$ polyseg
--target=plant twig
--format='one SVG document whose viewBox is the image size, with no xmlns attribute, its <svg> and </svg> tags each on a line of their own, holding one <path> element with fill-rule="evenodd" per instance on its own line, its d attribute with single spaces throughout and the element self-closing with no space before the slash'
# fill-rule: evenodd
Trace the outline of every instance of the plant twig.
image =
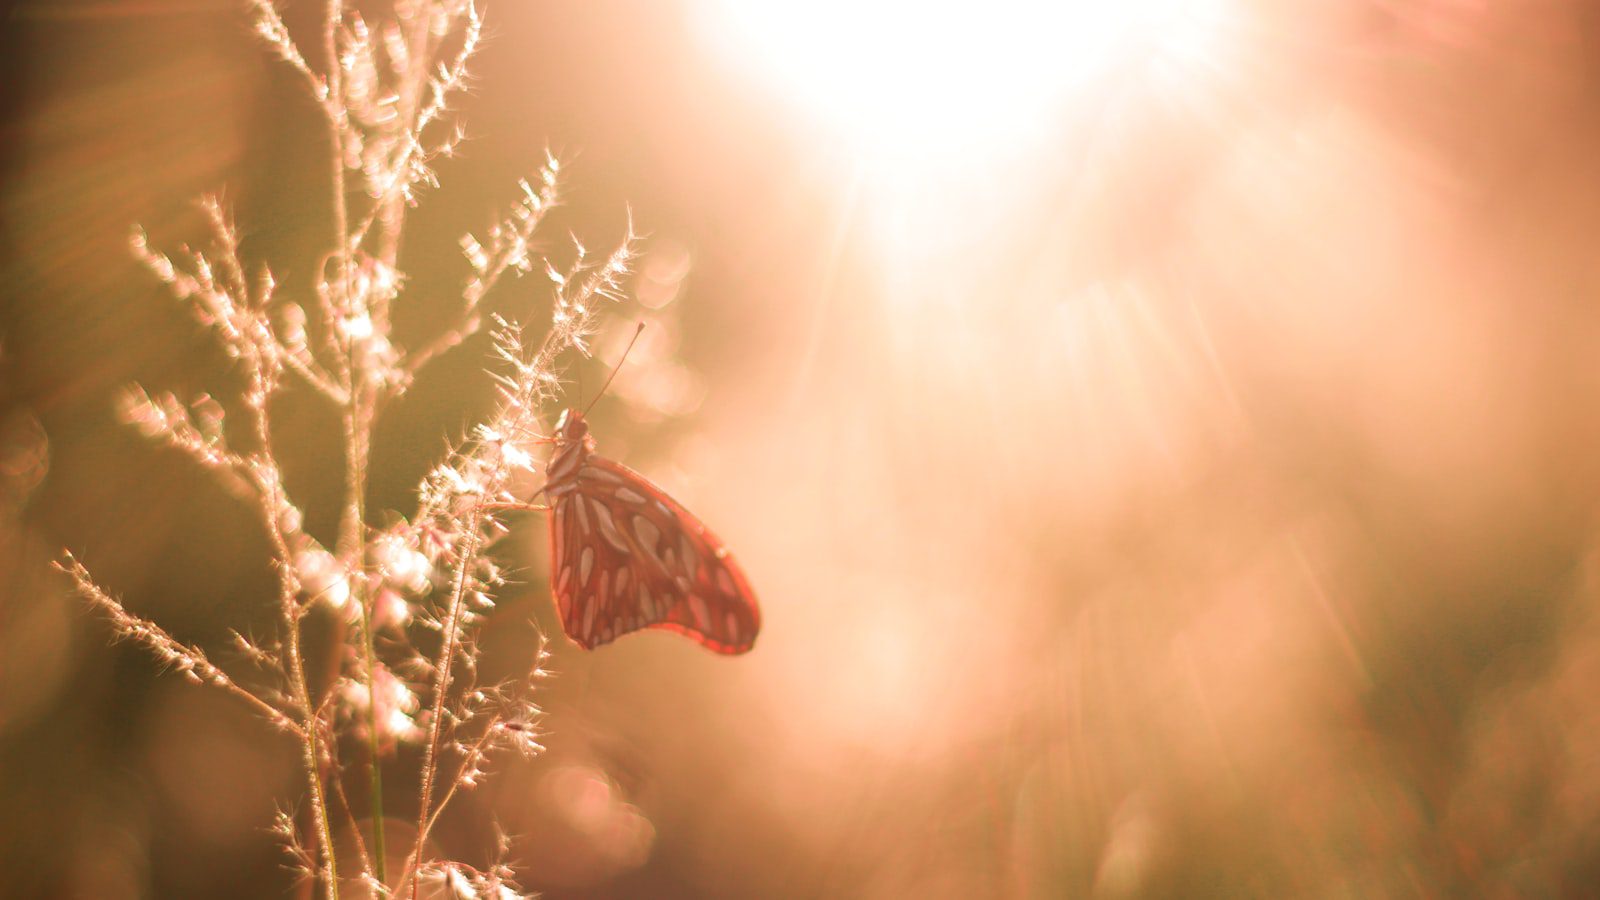
<svg viewBox="0 0 1600 900">
<path fill-rule="evenodd" d="M 79 594 L 108 616 L 112 622 L 116 636 L 139 643 L 149 649 L 159 662 L 172 667 L 194 683 L 213 685 L 245 702 L 280 730 L 304 739 L 305 730 L 286 713 L 236 682 L 222 670 L 210 662 L 200 648 L 179 641 L 154 622 L 131 613 L 116 599 L 103 590 L 75 556 L 67 551 L 55 564 L 56 568 L 69 576 Z"/>
</svg>

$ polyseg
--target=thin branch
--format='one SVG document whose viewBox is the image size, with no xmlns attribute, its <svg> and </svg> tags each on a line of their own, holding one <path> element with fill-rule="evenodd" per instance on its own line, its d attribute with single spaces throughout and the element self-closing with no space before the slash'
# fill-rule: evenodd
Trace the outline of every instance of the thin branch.
<svg viewBox="0 0 1600 900">
<path fill-rule="evenodd" d="M 496 715 L 490 722 L 490 728 L 481 735 L 463 759 L 455 775 L 448 782 L 448 786 L 436 805 L 427 813 L 419 832 L 423 834 L 431 833 L 439 818 L 465 782 L 462 777 L 472 761 L 481 758 L 493 736 L 493 727 L 498 724 L 499 719 Z M 421 841 L 408 856 L 396 885 L 396 894 L 402 893 L 420 865 Z M 412 897 L 416 897 L 416 883 L 412 882 Z"/>
<path fill-rule="evenodd" d="M 134 641 L 150 650 L 159 662 L 172 667 L 194 683 L 213 685 L 244 701 L 267 719 L 278 729 L 303 738 L 306 732 L 289 715 L 237 683 L 222 670 L 210 662 L 200 648 L 179 641 L 155 623 L 132 613 L 97 584 L 84 566 L 68 551 L 54 566 L 71 578 L 78 593 L 111 619 L 117 638 Z"/>
<path fill-rule="evenodd" d="M 318 367 L 308 363 L 284 347 L 281 358 L 287 369 L 300 376 L 310 386 L 337 405 L 343 406 L 349 403 L 349 394 Z"/>
<path fill-rule="evenodd" d="M 503 219 L 488 229 L 488 248 L 470 235 L 462 239 L 463 250 L 475 271 L 462 291 L 462 305 L 454 320 L 432 340 L 407 354 L 401 365 L 402 376 L 390 390 L 395 394 L 401 393 L 428 362 L 459 345 L 481 329 L 482 321 L 480 310 L 482 302 L 507 271 L 524 272 L 532 266 L 529 254 L 532 237 L 548 212 L 559 203 L 559 161 L 548 155 L 546 165 L 542 168 L 537 189 L 524 179 L 518 182 L 522 195 Z"/>
<path fill-rule="evenodd" d="M 342 774 L 342 768 L 338 763 L 337 754 L 333 754 L 333 771 L 331 771 L 329 780 L 333 787 L 333 792 L 345 814 L 348 830 L 354 840 L 363 871 L 372 871 L 372 864 L 366 844 L 360 833 L 354 810 L 344 788 Z"/>
<path fill-rule="evenodd" d="M 254 30 L 268 45 L 279 59 L 292 67 L 305 79 L 313 97 L 321 103 L 326 101 L 328 93 L 327 86 L 323 79 L 312 70 L 298 49 L 272 0 L 250 0 L 251 8 L 255 15 Z"/>
<path fill-rule="evenodd" d="M 458 645 L 463 606 L 471 579 L 471 567 L 475 564 L 482 514 L 474 508 L 467 527 L 467 545 L 458 562 L 458 570 L 444 625 L 444 641 L 434 687 L 434 695 L 419 794 L 419 826 L 412 857 L 420 862 L 429 831 L 432 797 L 438 764 L 438 756 L 453 662 Z M 412 881 L 412 900 L 417 899 L 417 883 Z"/>
</svg>

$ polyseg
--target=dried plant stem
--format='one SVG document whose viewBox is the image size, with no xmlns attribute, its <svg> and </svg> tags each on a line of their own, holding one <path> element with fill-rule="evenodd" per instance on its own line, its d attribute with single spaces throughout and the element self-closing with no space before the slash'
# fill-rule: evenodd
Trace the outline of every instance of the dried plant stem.
<svg viewBox="0 0 1600 900">
<path fill-rule="evenodd" d="M 445 782 L 447 786 L 438 803 L 422 819 L 421 832 L 430 833 L 440 816 L 458 791 L 466 782 L 463 776 L 474 761 L 482 758 L 495 736 L 494 731 L 500 720 L 497 716 L 490 720 L 487 727 L 468 751 L 454 777 Z M 408 860 L 399 880 L 402 886 L 420 864 L 420 857 Z M 413 900 L 416 896 L 417 884 L 413 880 L 412 885 Z"/>
<path fill-rule="evenodd" d="M 255 365 L 250 365 L 251 387 L 246 393 L 246 402 L 260 447 L 255 470 L 262 510 L 278 573 L 280 612 L 285 636 L 286 668 L 294 698 L 305 717 L 302 733 L 302 757 L 312 798 L 313 811 L 330 898 L 338 898 L 338 872 L 327 798 L 322 779 L 322 749 L 319 739 L 321 720 L 309 689 L 301 645 L 301 625 L 306 613 L 297 598 L 298 586 L 293 573 L 291 555 L 283 524 L 290 506 L 283 493 L 281 477 L 272 451 L 271 426 L 265 400 L 272 390 L 267 374 Z"/>
<path fill-rule="evenodd" d="M 483 513 L 480 505 L 475 505 L 470 513 L 465 544 L 459 559 L 455 582 L 443 626 L 444 643 L 440 653 L 435 680 L 429 730 L 420 782 L 417 838 L 406 869 L 413 874 L 422 862 L 422 856 L 433 820 L 431 807 L 439 760 L 441 735 L 446 714 L 446 704 L 454 658 L 457 653 L 462 612 L 478 550 Z M 418 881 L 413 877 L 411 884 L 411 900 L 417 899 Z"/>
<path fill-rule="evenodd" d="M 487 552 L 504 533 L 492 510 L 506 507 L 518 474 L 538 471 L 530 448 L 540 441 L 541 412 L 560 391 L 556 357 L 568 349 L 587 354 L 601 304 L 619 299 L 635 243 L 631 222 L 618 248 L 597 259 L 574 237 L 575 260 L 563 271 L 532 252 L 534 231 L 559 200 L 559 161 L 550 156 L 501 218 L 459 244 L 472 268 L 451 326 L 408 352 L 391 344 L 390 303 L 400 296 L 406 275 L 396 267 L 406 215 L 421 188 L 438 185 L 429 165 L 462 139 L 448 101 L 467 87 L 467 65 L 483 32 L 476 0 L 401 0 L 392 24 L 372 31 L 350 0 L 324 0 L 320 36 L 326 67 L 308 64 L 279 13 L 280 0 L 249 0 L 258 36 L 304 79 L 328 129 L 328 213 L 334 241 L 317 264 L 314 300 L 274 299 L 275 281 L 264 264 L 252 280 L 239 256 L 239 234 L 216 197 L 202 201 L 212 230 L 210 246 L 169 255 L 151 248 L 142 229 L 133 234 L 133 254 L 214 334 L 245 376 L 246 440 L 234 444 L 226 407 L 204 393 L 187 402 L 131 385 L 118 404 L 128 423 L 208 471 L 261 517 L 277 582 L 279 634 L 261 643 L 235 632 L 236 647 L 272 681 L 246 687 L 153 623 L 127 611 L 69 554 L 59 563 L 85 597 L 109 615 L 119 636 L 137 641 L 194 682 L 221 686 L 298 741 L 311 801 L 308 814 L 280 810 L 273 827 L 298 872 L 325 885 L 324 896 L 337 900 L 342 888 L 333 819 L 352 832 L 355 853 L 343 861 L 348 881 L 379 896 L 418 895 L 421 879 L 439 875 L 474 896 L 521 896 L 504 863 L 487 870 L 423 855 L 444 807 L 481 777 L 488 754 L 510 748 L 530 757 L 542 751 L 530 686 L 542 673 L 543 649 L 526 680 L 477 689 L 478 631 L 505 576 Z M 500 407 L 422 480 L 416 517 L 375 530 L 367 522 L 367 495 L 374 428 L 381 406 L 404 393 L 423 364 L 483 329 L 485 295 L 506 275 L 531 272 L 541 264 L 556 288 L 549 330 L 536 348 L 518 324 L 493 316 Z M 273 440 L 269 409 L 287 373 L 311 386 L 340 416 L 344 468 L 336 535 L 330 549 L 305 530 L 303 510 L 288 496 Z M 425 740 L 415 841 L 391 887 L 386 847 L 382 755 L 389 741 Z M 333 612 L 328 672 L 307 666 L 306 647 L 317 607 Z M 347 789 L 366 762 L 371 810 L 353 811 Z M 425 629 L 439 635 L 437 649 L 426 653 L 410 642 Z M 371 815 L 371 844 L 361 834 L 364 815 Z"/>
<path fill-rule="evenodd" d="M 344 324 L 354 312 L 350 258 L 349 217 L 345 178 L 346 160 L 345 135 L 350 125 L 344 104 L 343 63 L 339 55 L 337 34 L 344 15 L 343 0 L 327 0 L 323 37 L 327 62 L 328 100 L 325 104 L 330 144 L 330 200 L 335 240 L 336 292 L 333 298 L 335 334 L 340 335 L 344 344 L 338 358 L 343 391 L 346 471 L 346 494 L 336 553 L 349 572 L 358 574 L 351 579 L 351 591 L 360 611 L 361 649 L 360 678 L 367 692 L 367 743 L 373 839 L 373 874 L 379 884 L 386 882 L 386 858 L 380 748 L 375 683 L 375 661 L 370 596 L 361 573 L 365 554 L 364 500 L 371 425 L 369 391 L 363 382 L 362 369 L 355 357 L 355 344 Z M 331 867 L 334 851 L 330 842 L 325 845 Z M 330 885 L 330 897 L 337 898 L 337 883 Z"/>
<path fill-rule="evenodd" d="M 368 696 L 366 728 L 373 844 L 373 875 L 380 885 L 386 881 L 386 843 L 385 838 L 380 735 L 375 681 L 376 655 L 372 617 L 372 601 L 365 576 L 352 578 L 353 601 L 357 602 L 360 612 L 361 646 L 361 677 Z M 364 499 L 370 450 L 371 415 L 365 412 L 370 408 L 363 400 L 364 391 L 355 390 L 345 416 L 347 504 L 340 537 L 339 556 L 344 559 L 349 570 L 359 573 L 365 554 L 365 508 Z"/>
<path fill-rule="evenodd" d="M 253 707 L 276 726 L 303 739 L 304 728 L 275 706 L 241 686 L 219 668 L 210 663 L 199 648 L 184 644 L 153 623 L 128 613 L 119 601 L 112 597 L 96 584 L 89 573 L 75 557 L 67 552 L 56 566 L 71 578 L 79 594 L 108 615 L 116 627 L 118 633 L 149 647 L 160 661 L 177 667 L 195 681 L 217 686 Z"/>
<path fill-rule="evenodd" d="M 329 774 L 326 780 L 331 801 L 343 815 L 343 820 L 355 849 L 359 865 L 358 871 L 364 875 L 372 871 L 370 854 L 360 829 L 356 811 L 351 802 L 345 787 L 342 762 L 336 753 L 329 756 L 330 763 Z"/>
<path fill-rule="evenodd" d="M 313 811 L 319 842 L 322 848 L 323 870 L 327 884 L 329 897 L 337 900 L 339 879 L 326 794 L 322 782 L 320 762 L 322 751 L 318 737 L 319 720 L 308 689 L 301 656 L 299 619 L 298 615 L 287 631 L 287 647 L 292 689 L 297 702 L 307 711 L 302 744 L 302 758 L 312 798 Z"/>
<path fill-rule="evenodd" d="M 347 332 L 342 319 L 350 314 L 351 283 L 349 258 L 348 211 L 346 194 L 344 133 L 349 126 L 348 115 L 343 106 L 343 78 L 337 43 L 337 31 L 343 15 L 342 0 L 328 0 L 323 36 L 328 65 L 328 82 L 327 99 L 323 104 L 329 130 L 330 198 L 333 229 L 338 246 L 333 252 L 337 275 L 333 281 L 337 291 L 332 301 L 335 308 L 323 310 L 331 330 L 330 339 L 336 342 Z M 349 404 L 355 401 L 356 388 L 348 346 L 334 356 L 341 369 L 339 376 Z"/>
</svg>

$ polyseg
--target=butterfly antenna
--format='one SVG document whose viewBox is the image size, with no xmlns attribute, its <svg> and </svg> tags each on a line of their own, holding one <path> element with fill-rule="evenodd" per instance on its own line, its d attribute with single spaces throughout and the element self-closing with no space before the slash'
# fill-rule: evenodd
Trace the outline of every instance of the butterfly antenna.
<svg viewBox="0 0 1600 900">
<path fill-rule="evenodd" d="M 582 413 L 586 416 L 591 408 L 605 392 L 621 367 L 644 329 L 645 323 L 641 321 L 638 324 L 634 333 L 617 364 L 611 371 L 600 390 L 584 409 Z"/>
</svg>

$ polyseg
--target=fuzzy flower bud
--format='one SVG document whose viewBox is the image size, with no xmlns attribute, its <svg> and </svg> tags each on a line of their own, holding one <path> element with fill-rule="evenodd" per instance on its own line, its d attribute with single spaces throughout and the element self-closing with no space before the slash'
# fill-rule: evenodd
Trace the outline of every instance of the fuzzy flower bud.
<svg viewBox="0 0 1600 900">
<path fill-rule="evenodd" d="M 388 587 L 382 587 L 377 590 L 373 596 L 372 624 L 375 629 L 384 630 L 397 630 L 402 628 L 409 622 L 411 615 L 410 606 L 398 592 Z"/>
<path fill-rule="evenodd" d="M 399 535 L 388 535 L 377 540 L 371 546 L 372 561 L 377 571 L 385 582 L 412 593 L 422 592 L 428 587 L 433 570 L 427 557 L 412 547 Z"/>
<path fill-rule="evenodd" d="M 364 683 L 352 680 L 345 681 L 340 689 L 341 696 L 348 709 L 355 713 L 355 721 L 364 724 L 369 720 L 368 711 L 373 711 L 380 737 L 387 741 L 412 741 L 422 737 L 423 731 L 412 717 L 421 704 L 415 694 L 388 669 L 379 665 L 373 671 L 373 689 L 370 695 Z M 377 706 L 373 709 L 374 696 Z"/>
<path fill-rule="evenodd" d="M 348 602 L 351 595 L 348 573 L 332 554 L 320 548 L 310 548 L 297 554 L 294 561 L 295 573 L 304 591 L 315 600 L 324 602 L 334 609 L 342 609 Z"/>
</svg>

